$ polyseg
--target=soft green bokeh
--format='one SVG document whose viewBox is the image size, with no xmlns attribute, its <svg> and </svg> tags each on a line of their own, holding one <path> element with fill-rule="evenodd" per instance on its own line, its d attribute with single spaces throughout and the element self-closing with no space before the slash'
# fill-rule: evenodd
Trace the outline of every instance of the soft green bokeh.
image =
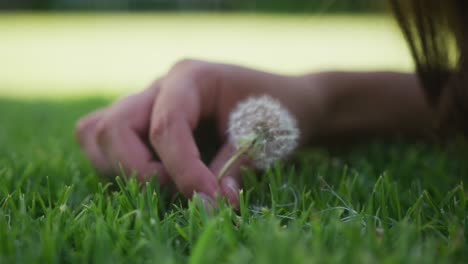
<svg viewBox="0 0 468 264">
<path fill-rule="evenodd" d="M 0 19 L 0 96 L 29 97 L 55 97 L 98 94 L 113 95 L 123 94 L 142 89 L 154 79 L 163 74 L 178 60 L 189 57 L 244 65 L 281 73 L 294 74 L 320 70 L 397 70 L 408 71 L 412 69 L 411 59 L 397 26 L 391 18 L 386 16 L 327 16 L 232 14 L 156 13 L 133 14 L 12 14 L 2 13 Z"/>
</svg>

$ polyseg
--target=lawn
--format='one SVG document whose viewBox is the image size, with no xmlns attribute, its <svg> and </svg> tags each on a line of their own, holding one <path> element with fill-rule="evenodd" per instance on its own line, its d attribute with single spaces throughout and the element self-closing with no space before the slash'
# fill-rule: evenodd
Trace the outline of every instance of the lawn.
<svg viewBox="0 0 468 264">
<path fill-rule="evenodd" d="M 161 67 L 147 70 L 154 63 L 150 55 L 142 60 L 142 68 L 135 69 L 136 61 L 129 52 L 122 54 L 122 64 L 111 63 L 107 68 L 105 61 L 124 48 L 111 47 L 101 56 L 96 48 L 110 41 L 98 34 L 99 26 L 93 26 L 96 20 L 113 25 L 119 21 L 113 36 L 119 40 L 117 27 L 124 32 L 135 24 L 144 25 L 143 21 L 174 20 L 170 15 L 154 19 L 146 15 L 134 17 L 110 15 L 100 17 L 79 15 L 63 21 L 64 16 L 5 15 L 0 18 L 1 37 L 11 42 L 0 41 L 0 55 L 10 60 L 0 60 L 0 91 L 3 96 L 0 100 L 0 263 L 328 263 L 468 263 L 466 187 L 462 184 L 468 179 L 467 146 L 463 141 L 440 145 L 399 141 L 374 142 L 349 148 L 312 148 L 298 153 L 291 164 L 279 164 L 267 172 L 258 175 L 245 171 L 240 211 L 235 211 L 219 202 L 219 211 L 207 213 L 199 200 L 189 201 L 180 197 L 170 197 L 152 181 L 141 188 L 134 181 L 117 174 L 105 180 L 95 173 L 73 139 L 74 122 L 81 115 L 111 102 L 114 96 L 140 88 L 179 54 L 175 48 Z M 270 51 L 261 50 L 259 54 L 245 46 L 251 56 L 239 57 L 241 48 L 226 56 L 225 60 L 283 72 L 293 73 L 309 69 L 324 69 L 335 66 L 348 69 L 386 68 L 408 70 L 410 66 L 400 49 L 399 39 L 387 18 L 326 18 L 337 27 L 356 23 L 358 28 L 352 43 L 358 43 L 365 27 L 360 25 L 366 21 L 370 24 L 370 33 L 378 25 L 388 29 L 382 36 L 351 53 L 347 46 L 338 52 L 350 52 L 343 65 L 334 55 L 321 66 L 319 62 L 308 62 L 282 54 L 280 59 L 285 64 L 271 63 L 276 59 L 268 57 Z M 401 54 L 387 60 L 371 57 L 363 61 L 357 58 L 365 51 L 374 54 L 384 47 L 377 45 L 387 33 L 388 54 Z M 253 16 L 259 24 L 276 21 L 276 27 L 269 24 L 264 27 L 280 28 L 302 18 Z M 82 45 L 70 47 L 75 35 L 86 37 L 93 36 L 97 39 L 77 53 Z M 214 23 L 219 17 L 189 15 L 203 22 L 208 28 L 222 25 Z M 64 30 L 62 37 L 50 41 L 51 49 L 46 49 L 47 37 L 56 35 L 39 29 Z M 41 46 L 22 52 L 21 41 L 36 39 Z M 230 16 L 232 26 L 249 28 L 248 24 L 239 23 L 247 16 Z M 222 60 L 223 53 L 214 48 L 205 58 Z M 188 47 L 190 43 L 184 43 L 184 47 L 195 55 L 205 49 Z M 153 27 L 125 33 L 135 34 L 137 39 Z M 8 23 L 18 25 L 17 30 L 3 31 Z M 97 87 L 103 87 L 102 97 L 92 96 Z M 74 34 L 64 32 L 68 22 Z M 144 52 L 138 48 L 134 55 L 143 57 Z M 255 41 L 269 41 L 261 37 L 252 35 Z M 139 42 L 129 40 L 130 47 L 137 47 Z M 152 45 L 145 43 L 141 49 L 150 50 Z M 60 66 L 67 61 L 76 61 L 67 67 Z M 88 59 L 94 67 L 85 67 Z"/>
<path fill-rule="evenodd" d="M 176 263 L 188 261 L 192 263 L 334 263 L 464 263 L 468 260 L 466 239 L 466 189 L 461 182 L 467 179 L 468 167 L 462 158 L 467 156 L 457 148 L 429 146 L 422 144 L 394 143 L 377 143 L 356 147 L 351 150 L 311 149 L 298 155 L 293 165 L 279 166 L 257 177 L 251 173 L 246 173 L 241 207 L 239 213 L 220 204 L 220 211 L 209 216 L 197 201 L 188 203 L 179 197 L 171 199 L 159 191 L 155 183 L 148 184 L 142 192 L 134 182 L 124 183 L 122 179 L 101 180 L 81 154 L 72 136 L 73 121 L 83 113 L 107 103 L 106 99 L 55 101 L 22 101 L 2 99 L 0 103 L 0 231 L 0 263 L 72 263 L 124 263 L 133 262 Z"/>
</svg>

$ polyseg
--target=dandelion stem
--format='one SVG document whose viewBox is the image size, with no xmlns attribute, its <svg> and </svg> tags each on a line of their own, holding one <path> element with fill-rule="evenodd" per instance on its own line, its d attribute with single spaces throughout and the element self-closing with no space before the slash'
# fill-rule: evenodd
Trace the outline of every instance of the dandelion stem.
<svg viewBox="0 0 468 264">
<path fill-rule="evenodd" d="M 252 140 L 249 142 L 247 142 L 244 144 L 239 148 L 236 151 L 233 155 L 225 164 L 220 171 L 219 176 L 218 174 L 218 179 L 220 182 L 230 168 L 238 161 L 240 157 L 248 151 L 253 145 L 255 141 L 256 140 Z"/>
</svg>

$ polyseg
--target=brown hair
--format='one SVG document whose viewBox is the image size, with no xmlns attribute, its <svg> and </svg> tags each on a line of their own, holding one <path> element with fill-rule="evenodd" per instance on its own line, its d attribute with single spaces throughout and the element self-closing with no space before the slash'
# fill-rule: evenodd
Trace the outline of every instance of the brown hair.
<svg viewBox="0 0 468 264">
<path fill-rule="evenodd" d="M 468 122 L 465 122 L 464 117 L 468 112 L 468 64 L 468 44 L 467 40 L 468 34 L 468 1 L 464 0 L 389 0 L 391 7 L 409 45 L 421 83 L 425 91 L 429 103 L 437 110 L 438 116 L 436 123 L 439 132 L 447 135 L 456 132 L 461 132 L 468 136 Z"/>
</svg>

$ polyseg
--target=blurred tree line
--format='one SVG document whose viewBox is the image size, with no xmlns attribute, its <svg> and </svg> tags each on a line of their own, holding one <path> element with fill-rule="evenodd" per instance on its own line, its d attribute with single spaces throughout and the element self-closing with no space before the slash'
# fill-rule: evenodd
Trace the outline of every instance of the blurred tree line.
<svg viewBox="0 0 468 264">
<path fill-rule="evenodd" d="M 142 10 L 157 10 L 161 11 L 182 10 L 230 11 L 280 12 L 344 12 L 353 13 L 382 11 L 385 7 L 385 0 L 279 0 L 0 0 L 0 9 L 39 10 L 133 10 L 137 11 Z"/>
</svg>

